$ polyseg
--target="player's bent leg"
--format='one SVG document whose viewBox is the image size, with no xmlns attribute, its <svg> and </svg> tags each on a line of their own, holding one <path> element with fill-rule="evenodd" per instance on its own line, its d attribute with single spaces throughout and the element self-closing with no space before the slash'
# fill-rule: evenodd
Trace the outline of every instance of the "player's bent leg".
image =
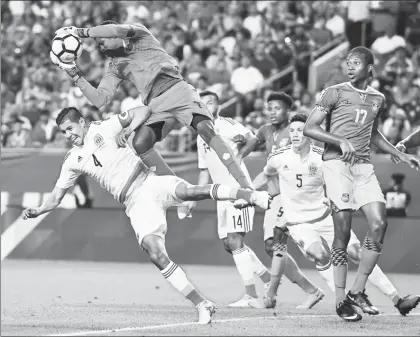
<svg viewBox="0 0 420 337">
<path fill-rule="evenodd" d="M 141 242 L 141 247 L 147 252 L 151 260 L 158 268 L 167 281 L 176 289 L 193 303 L 197 307 L 199 314 L 199 324 L 207 324 L 211 322 L 211 317 L 216 309 L 215 305 L 198 292 L 188 279 L 185 273 L 177 264 L 170 260 L 166 250 L 164 238 L 157 235 L 146 235 Z"/>
<path fill-rule="evenodd" d="M 162 139 L 162 129 L 166 122 L 158 122 L 156 123 L 142 126 L 136 130 L 133 138 L 132 139 L 132 146 L 134 150 L 146 165 L 151 169 L 158 175 L 176 175 L 171 169 L 166 163 L 160 154 L 153 148 L 156 143 Z"/>
<path fill-rule="evenodd" d="M 334 274 L 333 273 L 331 258 L 330 252 L 327 244 L 321 241 L 318 241 L 311 244 L 306 250 L 306 254 L 312 258 L 315 262 L 316 267 L 321 276 L 327 284 L 331 291 L 335 292 Z"/>
<path fill-rule="evenodd" d="M 215 131 L 213 122 L 207 117 L 203 115 L 197 114 L 193 114 L 193 117 L 191 125 L 209 146 L 213 149 L 220 159 L 225 166 L 242 188 L 248 188 L 253 189 L 252 185 L 243 171 L 239 163 L 236 159 L 232 150 L 228 144 L 218 135 L 217 135 Z"/>
<path fill-rule="evenodd" d="M 195 185 L 192 185 L 184 181 L 178 185 L 175 192 L 178 199 L 185 201 L 196 201 L 208 199 L 212 199 L 218 201 L 223 201 L 228 200 L 232 201 L 239 200 L 244 200 L 250 204 L 254 204 L 264 209 L 268 209 L 270 204 L 271 199 L 268 193 L 264 191 L 251 191 L 227 186 L 219 184 Z"/>
<path fill-rule="evenodd" d="M 267 239 L 264 242 L 264 247 L 267 254 L 271 257 L 273 256 L 273 246 L 274 242 L 272 237 Z"/>
</svg>

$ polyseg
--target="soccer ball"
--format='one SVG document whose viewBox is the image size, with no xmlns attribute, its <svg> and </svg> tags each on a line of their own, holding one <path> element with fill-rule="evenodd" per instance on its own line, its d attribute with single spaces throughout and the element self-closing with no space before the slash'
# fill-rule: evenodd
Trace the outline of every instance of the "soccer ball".
<svg viewBox="0 0 420 337">
<path fill-rule="evenodd" d="M 83 49 L 82 46 L 82 40 L 77 36 L 70 32 L 61 32 L 55 36 L 52 42 L 52 51 L 54 55 L 58 57 L 61 62 L 66 63 L 70 63 L 76 60 L 81 54 Z"/>
</svg>

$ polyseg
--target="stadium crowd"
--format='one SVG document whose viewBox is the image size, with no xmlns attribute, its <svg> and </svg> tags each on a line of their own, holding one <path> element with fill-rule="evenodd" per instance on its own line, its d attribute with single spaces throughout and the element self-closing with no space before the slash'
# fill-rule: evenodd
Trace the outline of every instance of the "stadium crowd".
<svg viewBox="0 0 420 337">
<path fill-rule="evenodd" d="M 233 97 L 239 98 L 232 115 L 254 131 L 267 120 L 264 111 L 264 98 L 273 86 L 263 86 L 264 81 L 290 66 L 294 66 L 294 76 L 285 78 L 275 84 L 292 95 L 295 100 L 294 111 L 308 113 L 317 94 L 308 92 L 308 67 L 311 61 L 311 53 L 339 36 L 346 37 L 352 46 L 363 43 L 361 31 L 366 31 L 366 43 L 374 51 L 376 58 L 375 79 L 370 84 L 387 95 L 387 104 L 383 109 L 381 129 L 394 145 L 420 124 L 420 6 L 418 1 L 399 2 L 367 1 L 358 2 L 342 1 L 74 1 L 1 1 L 2 37 L 1 60 L 1 139 L 3 147 L 48 147 L 61 148 L 69 146 L 55 125 L 54 118 L 63 106 L 77 106 L 90 121 L 105 118 L 110 115 L 142 104 L 141 97 L 134 86 L 125 81 L 111 103 L 99 109 L 92 106 L 64 72 L 59 70 L 50 60 L 48 55 L 54 31 L 63 26 L 87 27 L 97 25 L 106 20 L 131 23 L 141 22 L 147 26 L 168 52 L 178 60 L 184 78 L 199 90 L 207 89 L 218 93 L 223 103 Z M 77 63 L 86 79 L 97 86 L 108 64 L 92 39 L 85 39 L 83 52 Z M 323 87 L 346 81 L 345 59 L 338 59 Z"/>
</svg>

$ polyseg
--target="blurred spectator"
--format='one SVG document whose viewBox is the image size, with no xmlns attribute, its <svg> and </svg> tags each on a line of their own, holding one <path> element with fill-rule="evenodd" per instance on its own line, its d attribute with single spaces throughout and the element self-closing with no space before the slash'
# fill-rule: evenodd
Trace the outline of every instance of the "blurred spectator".
<svg viewBox="0 0 420 337">
<path fill-rule="evenodd" d="M 396 145 L 400 141 L 405 138 L 409 135 L 411 131 L 411 127 L 409 122 L 407 119 L 405 112 L 401 109 L 394 106 L 391 110 L 390 116 L 384 121 L 382 128 L 382 132 L 387 139 L 392 145 Z"/>
<path fill-rule="evenodd" d="M 393 88 L 392 91 L 393 96 L 393 100 L 397 106 L 401 107 L 408 103 L 412 101 L 417 100 L 418 91 L 412 84 L 411 78 L 405 75 L 397 79 L 396 84 Z"/>
<path fill-rule="evenodd" d="M 5 147 L 10 148 L 22 148 L 31 147 L 31 138 L 30 131 L 23 128 L 24 121 L 17 116 L 12 119 L 11 124 L 11 133 L 8 135 L 5 143 Z"/>
<path fill-rule="evenodd" d="M 38 121 L 35 125 L 32 131 L 32 138 L 33 146 L 38 147 L 43 147 L 46 143 L 50 142 L 55 138 L 55 134 L 59 132 L 59 129 L 56 124 L 54 120 L 50 118 L 50 113 L 47 109 L 40 112 L 40 117 Z"/>
<path fill-rule="evenodd" d="M 391 186 L 383 191 L 385 197 L 386 203 L 386 210 L 387 216 L 396 217 L 406 217 L 407 213 L 406 211 L 411 202 L 411 194 L 404 188 L 403 183 L 405 178 L 405 174 L 401 173 L 395 173 L 391 175 Z"/>
<path fill-rule="evenodd" d="M 241 57 L 241 66 L 232 72 L 231 81 L 232 86 L 235 91 L 243 95 L 258 88 L 263 82 L 264 78 L 260 71 L 256 67 L 252 66 L 252 52 L 244 52 Z"/>
<path fill-rule="evenodd" d="M 267 54 L 266 50 L 266 46 L 264 41 L 257 42 L 257 43 L 255 51 L 255 57 L 253 62 L 253 66 L 258 69 L 263 76 L 266 79 L 275 74 L 278 72 L 277 66 L 275 62 L 269 54 Z"/>
<path fill-rule="evenodd" d="M 316 47 L 320 48 L 329 42 L 333 40 L 333 35 L 331 31 L 326 26 L 326 21 L 324 17 L 318 17 L 315 21 L 312 28 L 309 32 L 309 36 L 314 43 Z"/>
<path fill-rule="evenodd" d="M 403 37 L 395 34 L 395 29 L 392 25 L 388 25 L 385 29 L 384 34 L 376 39 L 373 43 L 371 47 L 372 51 L 378 59 L 378 62 L 381 63 L 386 62 L 395 50 L 400 47 L 406 47 L 406 42 Z"/>
<path fill-rule="evenodd" d="M 384 76 L 386 80 L 393 84 L 397 77 L 406 75 L 411 76 L 414 70 L 413 64 L 412 60 L 408 56 L 408 52 L 406 48 L 401 46 L 396 49 L 393 56 L 387 61 L 384 67 Z"/>
<path fill-rule="evenodd" d="M 264 124 L 268 122 L 267 117 L 264 113 L 264 100 L 261 98 L 257 98 L 254 102 L 253 111 L 247 115 L 244 121 L 245 126 L 249 129 L 255 134 L 256 134 L 259 128 Z"/>
<path fill-rule="evenodd" d="M 367 40 L 369 37 L 371 31 L 371 27 L 370 6 L 371 1 L 345 1 L 344 4 L 347 10 L 346 35 L 349 41 L 350 45 L 350 49 L 361 45 L 366 46 L 371 44 Z"/>
<path fill-rule="evenodd" d="M 410 13 L 411 14 L 407 17 L 403 18 L 405 22 L 406 26 L 405 27 L 405 35 L 406 41 L 414 46 L 419 47 L 420 45 L 420 3 L 418 0 L 417 2 L 417 9 Z"/>
<path fill-rule="evenodd" d="M 336 37 L 345 33 L 345 21 L 342 16 L 341 16 L 335 3 L 334 2 L 330 2 L 327 7 L 326 16 L 327 20 L 325 24 L 326 28 L 331 31 L 333 36 Z"/>
<path fill-rule="evenodd" d="M 144 106 L 140 93 L 139 93 L 134 85 L 130 83 L 129 86 L 128 92 L 128 96 L 122 100 L 120 107 L 120 110 L 114 112 L 116 113 L 123 112 L 136 107 L 140 106 Z"/>
</svg>

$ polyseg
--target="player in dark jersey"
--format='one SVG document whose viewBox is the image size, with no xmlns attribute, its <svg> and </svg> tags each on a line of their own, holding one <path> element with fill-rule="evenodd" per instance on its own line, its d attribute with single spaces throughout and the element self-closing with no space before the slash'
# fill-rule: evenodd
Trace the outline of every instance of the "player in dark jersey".
<svg viewBox="0 0 420 337">
<path fill-rule="evenodd" d="M 244 146 L 240 148 L 239 153 L 242 159 L 252 152 L 256 150 L 259 146 L 264 145 L 267 158 L 270 153 L 283 147 L 289 143 L 289 118 L 290 110 L 293 104 L 293 100 L 290 96 L 283 92 L 273 92 L 268 95 L 266 105 L 266 112 L 270 117 L 270 122 L 260 127 L 257 133 L 256 137 L 249 139 Z M 273 198 L 270 205 L 270 209 L 265 212 L 263 227 L 264 231 L 264 236 L 265 250 L 270 257 L 273 257 L 273 245 L 284 238 L 284 233 L 278 228 L 274 226 L 278 218 L 283 215 L 280 201 L 278 177 L 266 181 L 263 185 L 267 184 L 267 190 Z M 299 308 L 306 309 L 310 308 L 318 302 L 318 287 L 313 284 L 300 269 L 291 255 L 287 253 L 287 260 L 284 274 L 292 283 L 296 283 L 307 295 L 307 299 L 303 303 L 299 305 Z M 259 184 L 258 177 L 253 182 Z M 268 292 L 268 286 L 264 289 Z"/>
<path fill-rule="evenodd" d="M 364 291 L 367 280 L 377 262 L 380 255 L 387 225 L 384 197 L 375 175 L 373 166 L 370 162 L 370 143 L 374 144 L 381 150 L 418 169 L 420 162 L 415 157 L 402 153 L 392 146 L 378 130 L 378 114 L 385 96 L 368 85 L 374 61 L 371 51 L 364 47 L 356 47 L 350 51 L 347 60 L 347 73 L 350 81 L 329 87 L 322 92 L 304 128 L 304 135 L 325 143 L 324 162 L 324 176 L 327 193 L 333 209 L 334 229 L 335 234 L 331 252 L 333 265 L 336 291 L 336 311 L 339 316 L 348 321 L 359 321 L 362 317 L 351 305 L 359 306 L 366 313 L 376 315 L 378 311 L 369 301 Z M 360 208 L 370 226 L 363 246 L 361 260 L 354 285 L 346 295 L 345 291 L 347 274 L 347 249 L 351 229 L 352 211 Z M 326 131 L 320 126 L 326 119 Z"/>
<path fill-rule="evenodd" d="M 133 147 L 145 164 L 150 167 L 156 167 L 156 173 L 160 175 L 175 175 L 163 159 L 153 148 L 154 144 L 164 138 L 171 130 L 175 122 L 179 122 L 187 126 L 191 126 L 216 153 L 232 175 L 243 188 L 252 188 L 234 155 L 231 149 L 220 136 L 215 133 L 212 115 L 202 103 L 197 91 L 183 79 L 176 61 L 164 50 L 159 42 L 145 26 L 140 24 L 118 24 L 114 22 L 108 21 L 99 26 L 88 28 L 64 27 L 57 31 L 67 30 L 82 38 L 94 38 L 103 53 L 111 59 L 109 68 L 96 89 L 81 76 L 75 63 L 67 64 L 63 63 L 50 52 L 51 61 L 67 72 L 92 104 L 99 107 L 110 102 L 122 81 L 127 80 L 133 83 L 141 95 L 144 103 L 152 112 L 145 125 L 136 130 L 132 142 Z"/>
</svg>

